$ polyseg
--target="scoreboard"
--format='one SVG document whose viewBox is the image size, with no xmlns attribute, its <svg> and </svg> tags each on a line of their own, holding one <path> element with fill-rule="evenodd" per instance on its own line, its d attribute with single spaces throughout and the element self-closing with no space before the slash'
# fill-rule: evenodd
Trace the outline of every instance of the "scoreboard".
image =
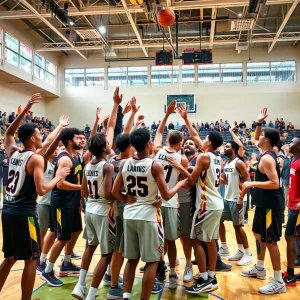
<svg viewBox="0 0 300 300">
<path fill-rule="evenodd" d="M 160 51 L 156 51 L 155 63 L 157 66 L 162 65 L 172 65 L 173 63 L 173 55 L 172 50 L 158 50 Z"/>
<path fill-rule="evenodd" d="M 189 48 L 191 49 L 186 49 L 184 53 L 182 55 L 183 65 L 198 64 L 211 64 L 212 62 L 212 52 L 211 48 L 210 50 L 197 49 Z"/>
</svg>

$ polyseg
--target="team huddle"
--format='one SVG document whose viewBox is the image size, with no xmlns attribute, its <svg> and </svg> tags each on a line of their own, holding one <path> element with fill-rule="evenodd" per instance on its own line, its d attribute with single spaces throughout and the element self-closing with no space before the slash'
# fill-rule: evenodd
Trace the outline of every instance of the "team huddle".
<svg viewBox="0 0 300 300">
<path fill-rule="evenodd" d="M 138 128 L 144 118 L 140 116 L 135 120 L 139 108 L 134 97 L 125 107 L 123 111 L 131 113 L 122 133 L 115 134 L 119 121 L 122 96 L 116 87 L 111 114 L 103 120 L 104 133 L 96 133 L 101 109 L 97 109 L 95 122 L 87 148 L 85 135 L 76 128 L 66 128 L 69 124 L 69 117 L 62 116 L 58 127 L 43 142 L 37 126 L 33 124 L 20 125 L 26 113 L 41 98 L 40 94 L 33 95 L 25 108 L 7 130 L 5 138 L 6 151 L 9 157 L 9 176 L 2 214 L 3 244 L 4 260 L 0 267 L 0 291 L 3 286 L 16 260 L 25 260 L 22 282 L 22 300 L 31 299 L 36 273 L 51 286 L 58 287 L 64 285 L 54 271 L 54 266 L 63 250 L 64 256 L 57 275 L 79 274 L 79 279 L 72 292 L 72 296 L 77 299 L 95 300 L 100 281 L 110 287 L 106 299 L 130 299 L 137 266 L 140 259 L 146 264 L 139 270 L 144 273 L 142 283 L 141 300 L 149 299 L 152 293 L 160 293 L 166 276 L 164 257 L 167 253 L 170 269 L 168 281 L 170 289 L 176 289 L 179 279 L 174 267 L 178 264 L 176 242 L 180 237 L 186 262 L 183 281 L 192 285 L 186 288 L 186 293 L 197 294 L 218 290 L 216 271 L 230 271 L 232 267 L 222 262 L 221 256 L 229 256 L 229 261 L 236 261 L 238 266 L 248 266 L 255 260 L 249 249 L 248 237 L 244 229 L 244 210 L 247 191 L 252 188 L 256 206 L 252 229 L 256 239 L 257 253 L 257 263 L 249 269 L 242 269 L 241 275 L 266 280 L 266 270 L 264 264 L 266 248 L 270 252 L 274 274 L 272 280 L 258 291 L 264 294 L 286 293 L 286 286 L 295 285 L 300 276 L 294 274 L 296 251 L 295 238 L 300 236 L 300 137 L 294 137 L 289 150 L 294 156 L 291 165 L 289 201 L 289 215 L 286 230 L 288 269 L 282 275 L 280 254 L 277 244 L 282 234 L 282 225 L 285 203 L 280 182 L 280 164 L 273 148 L 279 141 L 279 132 L 269 128 L 262 130 L 262 122 L 267 116 L 267 110 L 263 109 L 257 119 L 255 142 L 261 153 L 254 182 L 250 180 L 249 173 L 243 159 L 243 149 L 234 138 L 223 146 L 223 139 L 219 132 L 210 132 L 203 141 L 190 121 L 186 109 L 182 106 L 177 107 L 176 101 L 171 102 L 158 128 L 153 143 L 149 129 Z M 170 130 L 163 146 L 163 134 L 168 118 L 175 110 L 179 113 L 188 128 L 190 137 L 184 140 L 182 133 L 176 130 Z M 85 227 L 83 234 L 86 244 L 80 268 L 72 263 L 74 247 L 83 229 L 81 214 L 83 210 Z M 226 231 L 223 221 L 232 221 L 237 243 L 237 251 L 231 257 L 226 241 Z M 99 244 L 101 257 L 94 270 L 91 285 L 87 290 L 86 278 L 93 256 Z M 18 148 L 14 140 L 16 130 L 25 149 Z M 199 275 L 193 274 L 192 263 L 198 265 Z M 125 257 L 127 261 L 122 278 L 120 273 Z M 61 141 L 65 149 L 57 147 Z M 221 157 L 220 152 L 226 156 L 225 162 Z M 220 249 L 218 243 L 219 237 L 222 243 Z M 192 251 L 196 257 L 192 261 Z M 225 192 L 220 190 L 225 185 Z"/>
</svg>

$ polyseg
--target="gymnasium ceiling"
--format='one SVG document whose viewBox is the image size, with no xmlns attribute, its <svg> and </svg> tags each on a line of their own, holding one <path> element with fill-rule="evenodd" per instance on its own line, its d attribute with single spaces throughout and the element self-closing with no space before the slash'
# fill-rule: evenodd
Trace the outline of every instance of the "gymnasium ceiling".
<svg viewBox="0 0 300 300">
<path fill-rule="evenodd" d="M 247 49 L 250 44 L 267 46 L 270 53 L 277 45 L 298 46 L 300 42 L 300 0 L 266 0 L 259 8 L 257 14 L 248 14 L 249 0 L 148 0 L 141 5 L 136 6 L 131 4 L 129 0 L 43 0 L 44 4 L 39 0 L 0 0 L 0 20 L 9 20 L 20 19 L 25 23 L 26 27 L 37 32 L 45 40 L 36 46 L 38 51 L 59 51 L 66 54 L 77 54 L 86 59 L 92 53 L 101 53 L 108 57 L 118 57 L 119 53 L 138 52 L 142 58 L 149 56 L 149 51 L 160 50 L 164 44 L 167 49 L 170 42 L 176 50 L 176 29 L 175 22 L 172 27 L 165 28 L 163 33 L 156 20 L 156 13 L 162 7 L 171 7 L 178 17 L 178 45 L 180 49 L 200 47 L 200 38 L 202 48 L 234 48 L 239 52 Z M 46 7 L 53 1 L 56 8 L 63 13 L 68 2 L 67 18 L 63 20 L 56 17 L 52 11 Z M 232 30 L 234 25 L 239 26 L 241 21 L 245 21 L 243 30 Z M 105 27 L 105 32 L 98 28 Z M 111 7 L 112 2 L 115 7 Z"/>
</svg>

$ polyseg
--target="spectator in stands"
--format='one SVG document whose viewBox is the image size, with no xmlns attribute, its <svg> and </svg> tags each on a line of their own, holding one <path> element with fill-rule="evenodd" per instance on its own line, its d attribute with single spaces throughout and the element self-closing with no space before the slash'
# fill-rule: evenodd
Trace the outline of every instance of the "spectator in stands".
<svg viewBox="0 0 300 300">
<path fill-rule="evenodd" d="M 174 124 L 171 122 L 173 121 L 171 121 L 168 126 L 169 131 L 170 130 L 174 130 Z"/>
<path fill-rule="evenodd" d="M 224 131 L 224 126 L 225 124 L 221 118 L 219 123 L 220 129 L 220 131 Z"/>
<path fill-rule="evenodd" d="M 275 129 L 278 129 L 280 126 L 280 122 L 278 118 L 276 118 L 275 123 Z"/>
<path fill-rule="evenodd" d="M 254 130 L 255 130 L 257 126 L 255 121 L 254 120 L 251 126 L 251 129 Z"/>
<path fill-rule="evenodd" d="M 210 127 L 208 122 L 206 122 L 205 125 L 205 130 L 209 130 Z"/>
<path fill-rule="evenodd" d="M 283 118 L 281 118 L 280 123 L 280 130 L 285 130 L 285 128 L 286 126 L 284 121 Z"/>
<path fill-rule="evenodd" d="M 205 131 L 205 127 L 204 123 L 201 123 L 200 128 L 199 132 L 200 131 Z"/>
<path fill-rule="evenodd" d="M 225 120 L 224 127 L 224 131 L 229 131 L 229 130 L 231 127 L 227 120 Z"/>
<path fill-rule="evenodd" d="M 196 128 L 199 133 L 201 127 L 200 126 L 198 122 L 196 124 Z"/>
<path fill-rule="evenodd" d="M 151 130 L 154 130 L 154 132 L 157 128 L 157 124 L 156 126 L 155 120 L 151 126 Z"/>
<path fill-rule="evenodd" d="M 216 131 L 220 131 L 220 126 L 218 121 L 216 121 L 214 129 Z"/>
<path fill-rule="evenodd" d="M 9 115 L 8 121 L 10 124 L 14 121 L 16 117 L 15 118 L 15 114 L 13 111 L 11 115 Z"/>
<path fill-rule="evenodd" d="M 273 128 L 274 128 L 274 124 L 273 123 L 271 119 L 268 125 L 268 127 Z"/>
<path fill-rule="evenodd" d="M 91 132 L 90 128 L 88 124 L 86 124 L 84 131 L 84 133 L 89 134 Z"/>
<path fill-rule="evenodd" d="M 180 124 L 179 123 L 178 121 L 175 126 L 175 130 L 180 130 L 181 128 Z"/>
<path fill-rule="evenodd" d="M 263 120 L 262 125 L 262 127 L 266 127 L 266 120 Z"/>
<path fill-rule="evenodd" d="M 2 125 L 0 131 L 0 132 L 3 137 L 6 131 L 7 127 L 6 125 Z"/>
<path fill-rule="evenodd" d="M 215 126 L 213 122 L 211 121 L 209 128 L 210 131 L 214 131 Z"/>
<path fill-rule="evenodd" d="M 288 132 L 289 131 L 294 130 L 294 126 L 290 121 L 287 127 Z"/>
<path fill-rule="evenodd" d="M 243 130 L 246 128 L 246 122 L 245 124 L 244 120 L 239 124 L 239 128 Z"/>
<path fill-rule="evenodd" d="M 6 115 L 6 112 L 4 112 L 2 116 L 2 121 L 3 125 L 7 126 L 11 125 L 10 124 Z"/>
<path fill-rule="evenodd" d="M 248 145 L 249 140 L 248 139 L 246 135 L 243 135 L 242 138 L 242 142 L 244 147 L 247 147 Z"/>
</svg>

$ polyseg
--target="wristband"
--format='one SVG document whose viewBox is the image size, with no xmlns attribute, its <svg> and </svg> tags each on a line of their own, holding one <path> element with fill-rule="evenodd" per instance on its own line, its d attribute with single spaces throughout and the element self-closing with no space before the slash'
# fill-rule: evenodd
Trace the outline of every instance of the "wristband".
<svg viewBox="0 0 300 300">
<path fill-rule="evenodd" d="M 262 123 L 258 122 L 256 122 L 257 127 L 258 126 L 262 126 Z"/>
</svg>

